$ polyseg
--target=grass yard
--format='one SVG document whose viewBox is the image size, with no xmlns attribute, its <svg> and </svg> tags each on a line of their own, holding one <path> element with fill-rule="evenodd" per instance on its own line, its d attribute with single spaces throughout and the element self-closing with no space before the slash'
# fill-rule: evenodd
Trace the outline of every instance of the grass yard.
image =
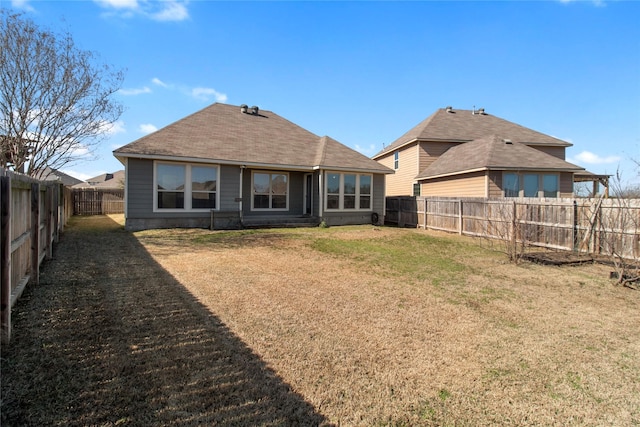
<svg viewBox="0 0 640 427">
<path fill-rule="evenodd" d="M 454 235 L 371 226 L 214 232 L 206 230 L 152 230 L 130 234 L 121 229 L 122 216 L 74 218 L 52 262 L 46 264 L 40 288 L 28 290 L 15 311 L 15 339 L 2 349 L 2 425 L 127 425 L 458 425 L 640 425 L 640 292 L 613 286 L 608 277 L 609 268 L 599 265 L 560 267 L 507 263 L 505 255 L 482 248 L 479 242 Z"/>
</svg>

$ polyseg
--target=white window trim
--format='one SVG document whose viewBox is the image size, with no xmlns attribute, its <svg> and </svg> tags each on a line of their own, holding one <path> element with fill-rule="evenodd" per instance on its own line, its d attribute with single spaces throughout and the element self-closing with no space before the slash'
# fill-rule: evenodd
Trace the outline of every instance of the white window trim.
<svg viewBox="0 0 640 427">
<path fill-rule="evenodd" d="M 373 186 L 374 180 L 372 174 L 360 173 L 352 173 L 332 171 L 326 171 L 325 176 L 325 186 L 323 197 L 325 209 L 324 210 L 328 212 L 357 212 L 361 211 L 368 212 L 373 211 L 373 199 L 374 191 Z M 355 194 L 356 208 L 344 208 L 344 175 L 356 175 L 356 192 Z M 340 175 L 339 200 L 339 209 L 329 208 L 327 203 L 329 194 L 327 190 L 328 186 L 326 182 L 332 174 Z M 371 185 L 370 192 L 368 195 L 370 199 L 370 206 L 367 208 L 360 208 L 360 176 L 369 176 L 371 179 Z M 335 196 L 335 193 L 331 194 Z"/>
<path fill-rule="evenodd" d="M 290 177 L 288 172 L 275 171 L 265 170 L 252 170 L 251 179 L 251 211 L 262 212 L 285 212 L 289 211 Z M 281 175 L 285 175 L 287 178 L 286 203 L 286 208 L 254 208 L 254 198 L 255 194 L 254 189 L 254 176 L 257 172 L 258 174 Z M 270 206 L 271 204 L 271 193 L 270 195 Z"/>
<path fill-rule="evenodd" d="M 175 162 L 159 161 L 154 161 L 153 168 L 153 212 L 163 213 L 180 212 L 209 212 L 212 210 L 216 211 L 220 210 L 220 169 L 219 165 L 205 164 L 196 164 Z M 157 170 L 157 165 L 163 165 L 181 166 L 185 166 L 185 171 L 184 208 L 158 208 Z M 194 167 L 206 167 L 216 169 L 216 208 L 192 208 L 192 191 L 191 168 Z"/>
</svg>

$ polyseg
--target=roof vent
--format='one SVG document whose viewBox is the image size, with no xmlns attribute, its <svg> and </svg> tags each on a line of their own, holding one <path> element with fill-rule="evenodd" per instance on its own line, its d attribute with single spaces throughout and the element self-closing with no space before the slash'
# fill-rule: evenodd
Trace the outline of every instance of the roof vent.
<svg viewBox="0 0 640 427">
<path fill-rule="evenodd" d="M 478 114 L 482 115 L 486 115 L 485 110 L 484 108 L 480 108 L 478 111 Z"/>
<path fill-rule="evenodd" d="M 446 112 L 451 113 L 453 113 L 454 112 L 452 106 L 447 106 L 446 108 Z"/>
<path fill-rule="evenodd" d="M 243 113 L 247 113 L 248 107 L 246 104 L 242 104 L 240 107 L 241 112 Z"/>
<path fill-rule="evenodd" d="M 252 106 L 251 109 L 251 114 L 256 115 L 258 115 L 259 111 L 259 108 L 256 106 Z"/>
<path fill-rule="evenodd" d="M 512 140 L 508 139 L 503 139 L 504 143 L 510 145 L 514 144 L 513 143 Z"/>
</svg>

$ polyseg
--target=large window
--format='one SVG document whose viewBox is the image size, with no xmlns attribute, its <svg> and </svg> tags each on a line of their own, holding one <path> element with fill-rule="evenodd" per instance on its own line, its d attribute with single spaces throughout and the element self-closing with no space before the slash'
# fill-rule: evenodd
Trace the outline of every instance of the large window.
<svg viewBox="0 0 640 427">
<path fill-rule="evenodd" d="M 349 174 L 334 172 L 328 172 L 326 175 L 326 196 L 325 200 L 326 210 L 372 210 L 372 175 L 358 174 Z"/>
<path fill-rule="evenodd" d="M 154 210 L 183 210 L 216 209 L 217 201 L 218 168 L 214 166 L 207 166 L 171 163 L 164 163 L 156 162 L 155 167 L 155 177 L 154 181 L 155 193 Z"/>
<path fill-rule="evenodd" d="M 503 173 L 503 189 L 505 197 L 542 197 L 553 198 L 558 197 L 559 185 L 559 179 L 557 174 L 541 174 L 529 173 L 525 174 L 507 173 Z"/>
<path fill-rule="evenodd" d="M 288 210 L 288 174 L 284 173 L 258 172 L 254 172 L 252 176 L 252 210 Z"/>
</svg>

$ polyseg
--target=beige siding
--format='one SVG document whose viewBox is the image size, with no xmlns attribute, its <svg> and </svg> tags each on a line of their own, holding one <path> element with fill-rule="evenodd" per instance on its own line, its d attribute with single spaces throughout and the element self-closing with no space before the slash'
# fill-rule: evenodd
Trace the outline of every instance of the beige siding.
<svg viewBox="0 0 640 427">
<path fill-rule="evenodd" d="M 399 165 L 394 174 L 386 175 L 386 196 L 412 195 L 414 179 L 418 174 L 418 152 L 419 148 L 418 144 L 411 144 L 399 150 Z M 387 156 L 377 159 L 379 163 L 394 170 L 394 152 L 390 152 Z"/>
<path fill-rule="evenodd" d="M 562 160 L 565 160 L 565 147 L 558 147 L 540 146 L 532 145 L 531 147 L 536 149 L 540 151 Z"/>
<path fill-rule="evenodd" d="M 436 142 L 430 141 L 426 141 L 420 142 L 419 153 L 419 164 L 418 168 L 420 173 L 434 162 L 438 158 L 445 152 L 450 148 L 454 146 L 459 145 L 459 143 L 445 142 L 440 141 Z"/>
<path fill-rule="evenodd" d="M 488 191 L 489 193 L 489 197 L 503 197 L 502 182 L 502 171 L 489 171 L 489 187 Z"/>
<path fill-rule="evenodd" d="M 431 196 L 454 197 L 486 197 L 486 177 L 485 172 L 478 172 L 455 177 L 442 178 L 430 180 L 422 184 L 421 191 L 423 196 L 431 197 Z"/>
<path fill-rule="evenodd" d="M 560 176 L 559 189 L 559 193 L 560 191 L 559 197 L 573 197 L 573 190 L 574 192 L 573 185 L 574 185 L 573 178 L 573 173 L 561 173 Z"/>
</svg>

